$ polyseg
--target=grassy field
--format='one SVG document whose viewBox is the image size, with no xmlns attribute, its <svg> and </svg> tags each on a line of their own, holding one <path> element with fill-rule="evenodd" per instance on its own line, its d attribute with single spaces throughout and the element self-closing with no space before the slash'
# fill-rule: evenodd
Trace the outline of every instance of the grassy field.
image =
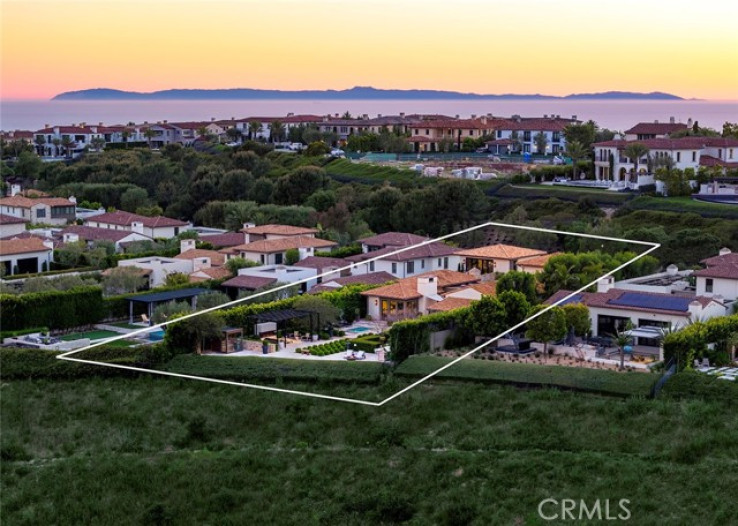
<svg viewBox="0 0 738 526">
<path fill-rule="evenodd" d="M 734 450 L 738 437 L 737 400 L 620 399 L 542 389 L 529 391 L 504 386 L 446 382 L 425 384 L 379 409 L 176 379 L 143 376 L 138 378 L 86 378 L 74 380 L 5 380 L 0 401 L 2 472 L 1 513 L 6 524 L 469 524 L 547 524 L 536 515 L 542 498 L 629 499 L 633 524 L 729 524 L 738 514 L 738 464 Z M 335 385 L 342 394 L 361 398 L 371 386 Z"/>
<path fill-rule="evenodd" d="M 637 210 L 649 210 L 673 212 L 684 213 L 690 212 L 698 214 L 704 217 L 710 217 L 730 219 L 738 219 L 738 206 L 727 204 L 712 203 L 696 201 L 688 197 L 657 197 L 639 196 L 628 203 L 627 208 Z"/>
<path fill-rule="evenodd" d="M 553 197 L 570 201 L 577 201 L 583 197 L 589 197 L 599 204 L 616 206 L 621 205 L 633 198 L 632 194 L 615 192 L 598 189 L 554 186 L 531 184 L 516 184 L 506 186 L 496 191 L 495 196 L 505 198 L 545 199 Z"/>
<path fill-rule="evenodd" d="M 656 374 L 634 372 L 622 373 L 616 371 L 566 367 L 553 365 L 547 366 L 476 359 L 466 359 L 436 375 L 438 379 L 446 379 L 492 383 L 509 383 L 534 386 L 556 386 L 583 391 L 624 396 L 648 396 L 652 386 L 658 378 Z M 432 356 L 412 356 L 396 368 L 395 375 L 402 377 L 417 378 L 425 376 L 447 364 L 452 359 Z"/>
<path fill-rule="evenodd" d="M 417 172 L 411 170 L 363 163 L 355 163 L 347 159 L 334 159 L 323 167 L 330 176 L 342 182 L 359 182 L 373 184 L 381 183 L 386 180 L 392 182 L 417 182 L 423 179 L 418 176 Z"/>
</svg>

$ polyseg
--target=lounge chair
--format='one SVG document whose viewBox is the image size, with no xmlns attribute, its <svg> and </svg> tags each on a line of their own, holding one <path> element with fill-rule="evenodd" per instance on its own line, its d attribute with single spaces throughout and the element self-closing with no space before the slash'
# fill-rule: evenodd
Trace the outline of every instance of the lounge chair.
<svg viewBox="0 0 738 526">
<path fill-rule="evenodd" d="M 708 358 L 703 358 L 702 363 L 703 367 L 710 367 L 710 363 Z"/>
<path fill-rule="evenodd" d="M 367 357 L 366 356 L 364 351 L 359 351 L 355 353 L 355 359 L 358 360 L 363 360 Z"/>
<path fill-rule="evenodd" d="M 345 359 L 350 360 L 352 361 L 357 359 L 353 351 L 346 351 L 345 358 Z"/>
<path fill-rule="evenodd" d="M 142 322 L 149 326 L 153 324 L 146 314 L 142 314 L 141 316 Z"/>
</svg>

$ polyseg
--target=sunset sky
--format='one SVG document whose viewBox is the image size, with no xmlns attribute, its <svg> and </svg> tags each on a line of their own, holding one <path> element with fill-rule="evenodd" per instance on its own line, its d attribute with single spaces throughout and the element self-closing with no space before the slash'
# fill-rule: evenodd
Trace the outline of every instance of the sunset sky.
<svg viewBox="0 0 738 526">
<path fill-rule="evenodd" d="M 608 3 L 589 0 L 535 0 L 524 2 L 485 0 L 263 0 L 88 0 L 2 0 L 1 99 L 47 99 L 60 92 L 98 87 L 140 91 L 183 88 L 343 89 L 358 85 L 392 88 L 440 89 L 484 93 L 543 93 L 557 95 L 605 90 L 664 91 L 686 97 L 738 100 L 738 0 L 623 0 Z"/>
</svg>

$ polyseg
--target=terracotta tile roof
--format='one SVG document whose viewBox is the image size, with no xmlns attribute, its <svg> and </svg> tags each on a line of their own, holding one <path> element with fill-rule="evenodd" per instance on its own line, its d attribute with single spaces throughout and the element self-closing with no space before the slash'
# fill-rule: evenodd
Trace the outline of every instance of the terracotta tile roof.
<svg viewBox="0 0 738 526">
<path fill-rule="evenodd" d="M 191 249 L 174 256 L 175 259 L 183 259 L 190 260 L 198 258 L 210 258 L 210 262 L 212 266 L 217 267 L 223 266 L 225 262 L 225 255 L 216 251 L 203 249 Z"/>
<path fill-rule="evenodd" d="M 467 287 L 473 289 L 483 295 L 492 296 L 496 294 L 496 282 L 492 281 L 487 281 L 489 282 L 485 282 L 475 283 L 470 285 Z"/>
<path fill-rule="evenodd" d="M 205 281 L 209 279 L 217 280 L 226 278 L 230 276 L 231 272 L 225 267 L 212 267 L 207 269 L 202 269 L 191 274 L 190 275 L 190 281 L 193 282 Z M 202 274 L 206 275 L 208 277 L 201 277 Z"/>
<path fill-rule="evenodd" d="M 729 252 L 722 255 L 715 256 L 702 260 L 701 262 L 709 267 L 714 266 L 730 264 L 731 265 L 738 265 L 738 252 Z"/>
<path fill-rule="evenodd" d="M 392 253 L 405 247 L 387 247 L 382 249 L 347 257 L 346 260 L 356 263 L 379 257 L 383 260 L 388 261 L 396 261 L 400 262 L 423 258 L 430 258 L 443 257 L 455 254 L 458 249 L 449 246 L 441 242 L 435 242 L 412 248 L 408 248 L 402 252 L 397 254 Z"/>
<path fill-rule="evenodd" d="M 556 252 L 554 253 L 544 254 L 535 256 L 531 256 L 525 257 L 518 259 L 517 264 L 530 267 L 543 268 L 550 258 L 559 255 L 563 253 L 559 252 Z"/>
<path fill-rule="evenodd" d="M 228 233 L 209 235 L 200 235 L 199 241 L 211 243 L 215 248 L 230 247 L 244 244 L 245 240 L 244 234 L 240 232 L 226 232 Z"/>
<path fill-rule="evenodd" d="M 61 231 L 62 234 L 74 234 L 78 235 L 80 239 L 88 241 L 94 241 L 103 240 L 117 242 L 133 233 L 129 231 L 124 231 L 78 225 L 70 225 Z"/>
<path fill-rule="evenodd" d="M 51 251 L 51 248 L 46 247 L 41 239 L 37 237 L 30 237 L 26 238 L 14 238 L 0 241 L 0 255 L 10 255 L 37 252 L 44 252 Z"/>
<path fill-rule="evenodd" d="M 689 316 L 689 309 L 674 309 L 666 308 L 668 301 L 679 296 L 670 294 L 633 291 L 613 288 L 604 293 L 580 293 L 566 303 L 582 303 L 588 307 L 603 308 L 628 311 L 671 314 L 679 316 Z M 635 295 L 641 298 L 651 298 L 650 305 L 627 305 L 612 303 L 625 294 Z M 543 302 L 547 304 L 551 304 L 568 295 L 573 291 L 561 290 Z M 711 298 L 700 296 L 688 297 L 689 301 L 697 301 L 703 308 L 716 301 Z M 658 304 L 659 300 L 663 300 L 664 307 L 653 306 Z"/>
<path fill-rule="evenodd" d="M 420 143 L 430 143 L 435 142 L 438 140 L 436 139 L 432 139 L 432 138 L 428 136 L 418 135 L 413 135 L 415 136 L 408 137 L 406 140 L 411 143 L 417 142 Z"/>
<path fill-rule="evenodd" d="M 614 140 L 601 142 L 592 144 L 595 147 L 616 147 L 620 150 L 625 149 L 629 144 L 636 143 L 642 144 L 651 150 L 700 150 L 709 147 L 738 147 L 738 140 L 729 138 L 711 137 L 683 137 L 674 139 L 664 138 L 660 138 L 628 141 L 622 140 Z"/>
<path fill-rule="evenodd" d="M 513 141 L 510 139 L 495 139 L 497 140 L 486 141 L 485 144 L 490 145 L 512 145 Z"/>
<path fill-rule="evenodd" d="M 103 270 L 101 273 L 102 276 L 107 276 L 111 275 L 112 271 L 117 268 L 124 268 L 132 270 L 142 276 L 147 276 L 153 273 L 153 269 L 146 269 L 134 266 L 126 266 L 124 267 L 113 267 Z"/>
<path fill-rule="evenodd" d="M 396 283 L 386 286 L 362 292 L 361 294 L 365 296 L 372 296 L 393 299 L 409 299 L 420 298 L 421 294 L 418 291 L 417 280 L 422 277 L 436 276 L 437 280 L 437 288 L 439 293 L 449 288 L 478 282 L 479 278 L 471 274 L 447 270 L 438 270 L 424 273 L 414 277 L 406 278 L 400 280 Z"/>
<path fill-rule="evenodd" d="M 545 251 L 538 250 L 509 245 L 499 244 L 471 249 L 464 250 L 457 252 L 457 255 L 465 257 L 495 259 L 512 260 L 517 260 L 525 257 L 545 255 Z"/>
<path fill-rule="evenodd" d="M 738 280 L 738 263 L 724 263 L 717 265 L 693 272 L 693 276 L 716 278 L 721 278 Z"/>
<path fill-rule="evenodd" d="M 663 135 L 670 134 L 677 131 L 686 130 L 688 126 L 682 123 L 638 123 L 632 128 L 623 132 L 626 134 L 630 134 Z"/>
<path fill-rule="evenodd" d="M 701 154 L 700 157 L 699 165 L 708 167 L 717 166 L 728 168 L 738 168 L 738 162 L 728 162 L 712 156 Z"/>
<path fill-rule="evenodd" d="M 91 222 L 124 226 L 130 226 L 134 222 L 141 222 L 145 227 L 150 228 L 170 227 L 187 226 L 186 222 L 162 216 L 149 217 L 122 211 L 114 211 L 91 217 L 84 222 L 86 224 Z"/>
<path fill-rule="evenodd" d="M 250 290 L 255 290 L 272 284 L 277 282 L 277 278 L 269 278 L 253 276 L 247 276 L 239 275 L 222 283 L 222 286 L 228 287 L 232 287 Z"/>
<path fill-rule="evenodd" d="M 428 310 L 432 312 L 443 312 L 457 309 L 467 307 L 471 304 L 472 300 L 463 298 L 449 297 L 428 307 Z"/>
<path fill-rule="evenodd" d="M 405 247 L 415 245 L 429 240 L 430 238 L 413 234 L 400 232 L 389 232 L 357 240 L 361 243 L 370 246 L 374 246 L 385 247 L 389 246 L 394 247 Z"/>
<path fill-rule="evenodd" d="M 397 278 L 386 272 L 381 271 L 377 272 L 343 277 L 329 280 L 313 287 L 308 292 L 312 294 L 329 291 L 335 291 L 343 286 L 360 284 L 373 285 L 379 285 L 386 284 L 397 281 Z"/>
<path fill-rule="evenodd" d="M 324 248 L 336 246 L 337 243 L 321 239 L 310 237 L 299 236 L 297 237 L 288 237 L 279 239 L 267 240 L 261 240 L 239 245 L 230 249 L 231 251 L 242 252 L 275 253 L 297 248 Z"/>
<path fill-rule="evenodd" d="M 22 218 L 14 216 L 4 214 L 0 214 L 0 225 L 21 224 L 28 223 L 29 220 Z"/>
<path fill-rule="evenodd" d="M 91 128 L 87 126 L 83 127 L 75 126 L 58 126 L 60 134 L 94 134 Z M 55 133 L 55 127 L 49 127 L 42 129 L 35 132 L 37 134 L 46 134 Z"/>
<path fill-rule="evenodd" d="M 269 235 L 300 236 L 310 234 L 314 234 L 318 232 L 318 230 L 314 228 L 291 226 L 292 225 L 270 224 L 262 225 L 242 229 L 241 232 L 250 234 L 261 235 Z"/>
<path fill-rule="evenodd" d="M 17 195 L 10 197 L 0 198 L 0 205 L 24 208 L 30 208 L 35 205 L 42 204 L 53 207 L 63 206 L 67 207 L 71 206 L 75 206 L 75 204 L 67 199 L 61 198 L 46 197 L 30 198 Z"/>
</svg>

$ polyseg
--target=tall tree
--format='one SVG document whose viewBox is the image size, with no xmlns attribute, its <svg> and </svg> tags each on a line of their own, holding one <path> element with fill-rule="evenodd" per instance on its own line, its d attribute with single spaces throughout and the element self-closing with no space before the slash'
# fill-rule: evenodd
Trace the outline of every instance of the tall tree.
<svg viewBox="0 0 738 526">
<path fill-rule="evenodd" d="M 257 139 L 257 135 L 261 130 L 262 126 L 261 122 L 257 121 L 252 121 L 248 123 L 249 135 L 249 139 L 251 140 L 255 140 Z"/>
<path fill-rule="evenodd" d="M 643 144 L 638 142 L 634 142 L 627 145 L 624 151 L 625 155 L 634 163 L 634 167 L 630 178 L 631 182 L 637 182 L 639 162 L 641 158 L 649 153 L 649 148 Z"/>
<path fill-rule="evenodd" d="M 566 154 L 572 159 L 572 178 L 573 180 L 577 179 L 577 161 L 587 155 L 587 152 L 583 146 L 579 141 L 575 140 L 571 142 L 567 142 L 566 150 Z"/>
<path fill-rule="evenodd" d="M 147 141 L 149 148 L 151 148 L 151 139 L 157 135 L 157 132 L 151 128 L 147 128 L 144 132 L 143 134 Z"/>
<path fill-rule="evenodd" d="M 546 358 L 548 355 L 548 347 L 550 342 L 559 340 L 565 337 L 567 332 L 566 321 L 566 317 L 563 310 L 559 307 L 554 307 L 547 311 L 527 323 L 527 328 L 526 335 L 533 340 L 543 343 L 544 347 L 543 351 Z M 534 314 L 546 308 L 543 304 L 533 310 Z"/>
<path fill-rule="evenodd" d="M 34 141 L 37 147 L 37 151 L 38 155 L 43 156 L 44 154 L 44 147 L 46 143 L 46 138 L 42 135 L 37 135 Z"/>
<path fill-rule="evenodd" d="M 75 143 L 71 137 L 67 135 L 63 135 L 61 142 L 61 146 L 65 149 L 64 150 L 66 157 L 71 157 L 71 150 Z"/>
<path fill-rule="evenodd" d="M 546 148 L 548 144 L 548 140 L 546 134 L 542 131 L 535 135 L 534 139 L 536 146 L 538 154 L 546 154 Z"/>
<path fill-rule="evenodd" d="M 270 142 L 274 143 L 275 142 L 281 142 L 285 134 L 285 128 L 283 123 L 278 120 L 274 120 L 270 125 Z"/>
</svg>

